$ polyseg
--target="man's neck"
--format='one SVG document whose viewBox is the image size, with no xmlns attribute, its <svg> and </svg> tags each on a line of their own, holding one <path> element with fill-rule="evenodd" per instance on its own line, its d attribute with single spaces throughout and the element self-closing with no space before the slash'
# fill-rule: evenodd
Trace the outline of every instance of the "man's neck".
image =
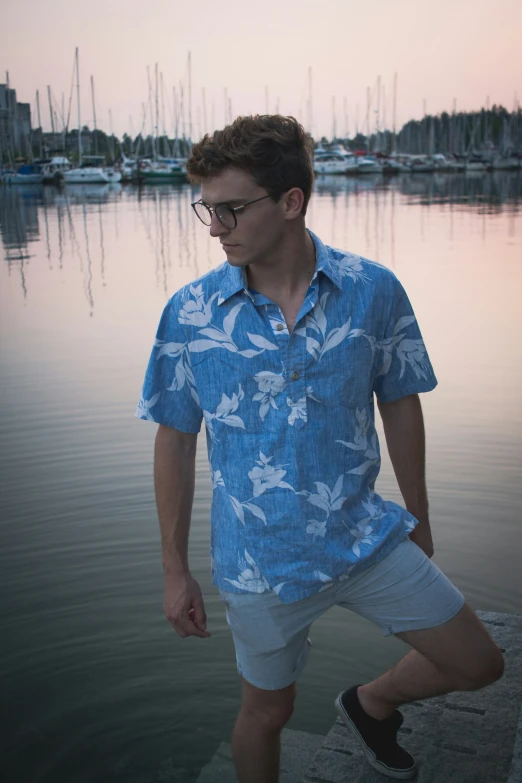
<svg viewBox="0 0 522 783">
<path fill-rule="evenodd" d="M 291 298 L 307 290 L 314 273 L 316 264 L 316 254 L 314 242 L 305 228 L 304 231 L 289 235 L 267 262 L 248 265 L 245 269 L 249 287 L 275 300 L 281 298 Z M 277 297 L 273 296 L 277 291 Z"/>
</svg>

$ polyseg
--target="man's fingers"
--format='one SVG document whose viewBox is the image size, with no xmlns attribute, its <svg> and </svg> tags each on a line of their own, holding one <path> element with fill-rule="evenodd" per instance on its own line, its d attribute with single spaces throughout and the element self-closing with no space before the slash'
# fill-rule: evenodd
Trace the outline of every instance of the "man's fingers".
<svg viewBox="0 0 522 783">
<path fill-rule="evenodd" d="M 182 616 L 172 621 L 173 626 L 177 633 L 183 638 L 190 636 L 196 636 L 200 638 L 205 638 L 210 637 L 211 634 L 207 631 L 200 628 L 194 622 L 189 613 L 189 615 Z"/>
<path fill-rule="evenodd" d="M 203 602 L 195 601 L 193 609 L 190 610 L 189 615 L 190 616 L 192 615 L 193 622 L 200 628 L 204 630 L 206 629 L 206 615 Z"/>
</svg>

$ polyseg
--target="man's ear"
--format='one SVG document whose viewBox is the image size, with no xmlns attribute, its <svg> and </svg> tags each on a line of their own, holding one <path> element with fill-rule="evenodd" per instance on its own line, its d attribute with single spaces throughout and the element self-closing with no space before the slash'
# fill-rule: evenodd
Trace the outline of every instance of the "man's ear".
<svg viewBox="0 0 522 783">
<path fill-rule="evenodd" d="M 284 195 L 283 193 L 285 212 L 284 217 L 288 220 L 295 219 L 300 216 L 304 201 L 304 192 L 299 188 L 295 187 L 288 190 Z"/>
</svg>

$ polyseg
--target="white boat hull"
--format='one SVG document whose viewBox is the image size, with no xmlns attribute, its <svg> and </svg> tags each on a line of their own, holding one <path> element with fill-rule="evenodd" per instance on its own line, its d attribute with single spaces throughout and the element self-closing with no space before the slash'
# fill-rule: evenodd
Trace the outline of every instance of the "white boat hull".
<svg viewBox="0 0 522 783">
<path fill-rule="evenodd" d="M 368 160 L 363 158 L 358 160 L 358 174 L 369 174 L 382 173 L 382 167 L 376 161 Z"/>
<path fill-rule="evenodd" d="M 6 173 L 1 176 L 1 181 L 5 184 L 23 184 L 21 185 L 30 184 L 42 184 L 45 177 L 41 174 L 26 174 L 10 173 Z"/>
<path fill-rule="evenodd" d="M 357 163 L 355 161 L 347 160 L 324 160 L 326 161 L 316 160 L 313 165 L 314 173 L 323 175 L 332 174 L 343 174 L 356 173 L 358 169 Z"/>
<path fill-rule="evenodd" d="M 63 173 L 63 182 L 66 184 L 107 184 L 120 182 L 121 178 L 121 173 L 110 169 L 95 168 L 87 167 L 88 168 L 73 169 Z"/>
</svg>

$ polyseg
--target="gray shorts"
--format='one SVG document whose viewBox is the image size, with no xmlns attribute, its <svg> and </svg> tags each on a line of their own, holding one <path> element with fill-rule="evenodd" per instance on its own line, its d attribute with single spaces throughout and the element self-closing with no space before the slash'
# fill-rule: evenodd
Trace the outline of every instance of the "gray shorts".
<svg viewBox="0 0 522 783">
<path fill-rule="evenodd" d="M 262 594 L 219 592 L 225 605 L 227 621 L 232 631 L 236 653 L 238 671 L 249 683 L 261 689 L 276 690 L 287 686 L 296 680 L 304 668 L 309 654 L 308 634 L 312 623 L 334 605 L 357 612 L 379 626 L 384 636 L 406 631 L 430 628 L 446 622 L 458 613 L 464 604 L 464 596 L 412 540 L 406 537 L 386 558 L 352 578 L 347 579 L 309 597 L 289 604 L 283 603 L 274 592 Z"/>
</svg>

